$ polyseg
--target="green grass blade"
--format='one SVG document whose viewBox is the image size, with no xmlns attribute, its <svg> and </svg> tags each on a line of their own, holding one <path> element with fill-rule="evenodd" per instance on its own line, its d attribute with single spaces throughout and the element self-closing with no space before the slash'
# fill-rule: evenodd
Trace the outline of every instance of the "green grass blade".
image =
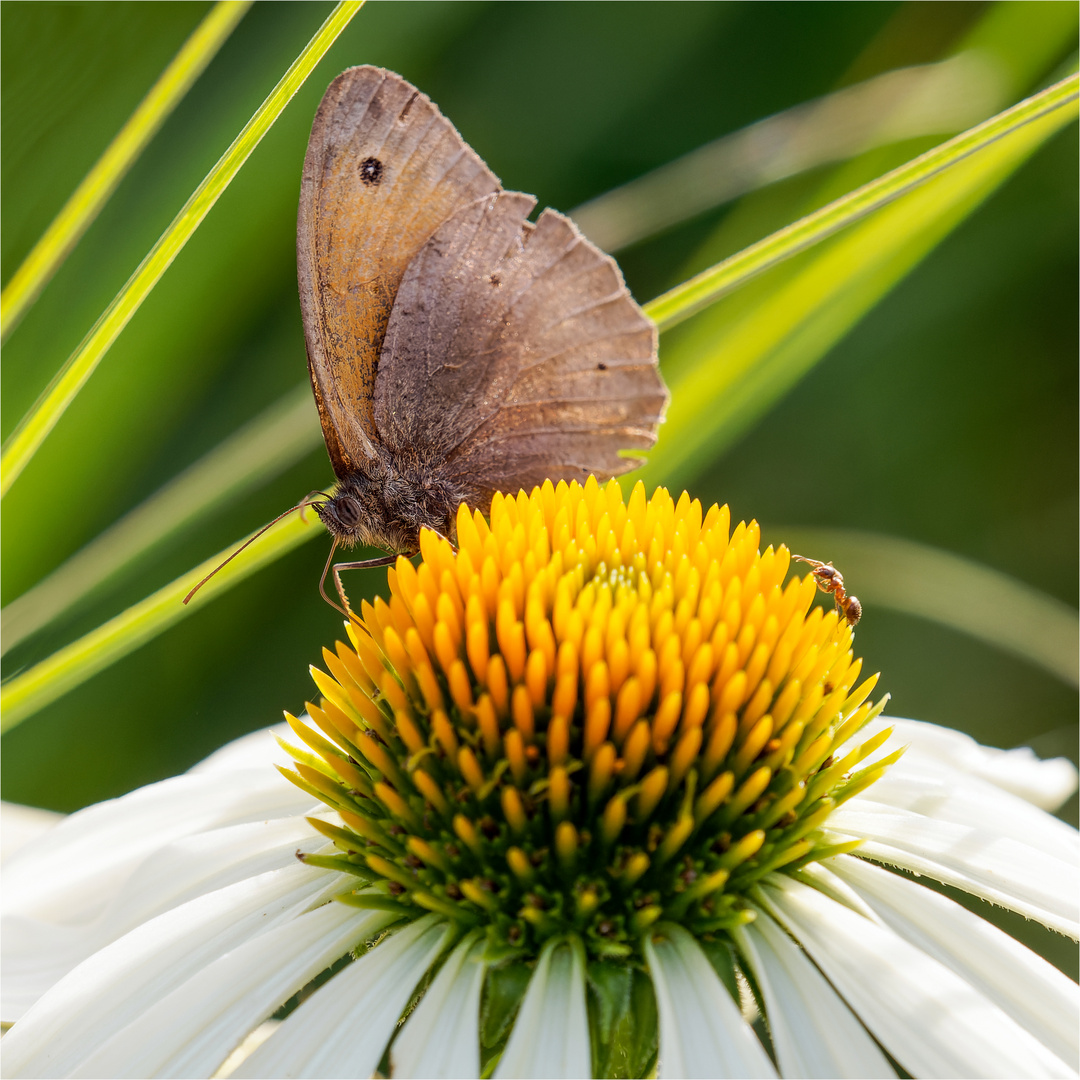
<svg viewBox="0 0 1080 1080">
<path fill-rule="evenodd" d="M 698 312 L 758 274 L 799 253 L 892 202 L 992 144 L 1043 117 L 1061 111 L 1065 117 L 1075 116 L 1080 88 L 1080 77 L 1076 73 L 906 164 L 861 187 L 714 266 L 645 305 L 645 311 L 664 332 Z"/>
<path fill-rule="evenodd" d="M 305 383 L 292 391 L 202 457 L 85 546 L 53 572 L 0 610 L 0 656 L 61 615 L 70 612 L 85 598 L 122 571 L 137 565 L 161 541 L 213 511 L 224 503 L 254 489 L 285 471 L 323 443 L 309 385 Z"/>
<path fill-rule="evenodd" d="M 844 573 L 846 583 L 857 593 L 866 611 L 878 606 L 942 624 L 1035 664 L 1072 686 L 1078 686 L 1078 655 L 1080 651 L 1080 623 L 1077 612 L 1064 603 L 1012 577 L 952 553 L 896 537 L 856 531 L 798 527 L 768 530 L 769 534 L 799 551 L 834 562 Z"/>
<path fill-rule="evenodd" d="M 187 606 L 181 601 L 194 584 L 225 560 L 236 549 L 228 548 L 51 656 L 7 681 L 0 690 L 0 732 L 7 731 L 202 606 L 224 591 L 323 530 L 321 522 L 310 510 L 302 520 L 299 510 L 273 525 L 258 542 L 249 547 L 230 562 L 198 592 Z"/>
<path fill-rule="evenodd" d="M 104 355 L 304 81 L 365 0 L 342 0 L 199 186 L 111 304 L 6 442 L 0 460 L 0 497 L 5 495 L 96 367 Z"/>
<path fill-rule="evenodd" d="M 20 320 L 76 244 L 137 158 L 216 53 L 251 5 L 251 0 L 220 0 L 197 27 L 99 159 L 90 170 L 0 294 L 0 342 L 5 342 Z"/>
</svg>

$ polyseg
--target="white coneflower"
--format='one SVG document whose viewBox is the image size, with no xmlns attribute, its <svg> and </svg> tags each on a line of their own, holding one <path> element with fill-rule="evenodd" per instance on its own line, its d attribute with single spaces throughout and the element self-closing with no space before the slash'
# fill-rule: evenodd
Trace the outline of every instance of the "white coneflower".
<svg viewBox="0 0 1080 1080">
<path fill-rule="evenodd" d="M 788 581 L 787 549 L 759 551 L 756 524 L 729 529 L 727 510 L 636 488 L 629 499 L 592 481 L 494 500 L 490 520 L 461 510 L 456 549 L 426 533 L 419 567 L 401 559 L 389 575 L 390 600 L 364 606 L 315 678 L 323 698 L 285 731 L 276 774 L 261 734 L 236 741 L 187 774 L 79 812 L 5 865 L 3 1020 L 17 1022 L 2 1043 L 6 1076 L 634 1076 L 896 1076 L 896 1066 L 915 1076 L 1076 1076 L 1077 985 L 991 924 L 896 869 L 954 886 L 1077 937 L 1077 833 L 1039 808 L 1056 806 L 1076 785 L 1071 765 L 986 748 L 941 727 L 878 717 L 844 618 L 813 606 L 814 576 Z"/>
</svg>

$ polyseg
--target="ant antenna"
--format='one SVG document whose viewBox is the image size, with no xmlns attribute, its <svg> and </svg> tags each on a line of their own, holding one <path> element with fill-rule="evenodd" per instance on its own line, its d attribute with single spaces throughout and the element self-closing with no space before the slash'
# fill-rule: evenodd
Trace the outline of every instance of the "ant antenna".
<svg viewBox="0 0 1080 1080">
<path fill-rule="evenodd" d="M 297 510 L 302 509 L 310 505 L 316 505 L 319 500 L 312 499 L 312 495 L 318 494 L 324 498 L 328 498 L 323 492 L 312 492 L 302 501 L 277 516 L 244 542 L 193 587 L 183 600 L 185 606 L 201 588 L 226 565 L 275 524 Z"/>
</svg>

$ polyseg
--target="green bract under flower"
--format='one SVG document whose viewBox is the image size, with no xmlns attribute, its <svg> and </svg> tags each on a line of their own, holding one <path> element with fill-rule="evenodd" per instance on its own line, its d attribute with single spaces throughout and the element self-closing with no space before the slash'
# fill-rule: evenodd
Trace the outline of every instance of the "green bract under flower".
<svg viewBox="0 0 1080 1080">
<path fill-rule="evenodd" d="M 339 812 L 343 826 L 312 818 L 341 854 L 306 857 L 310 863 L 346 870 L 361 880 L 345 901 L 413 916 L 433 912 L 486 932 L 489 948 L 534 958 L 552 935 L 577 934 L 593 958 L 640 956 L 645 932 L 660 921 L 678 923 L 701 939 L 749 920 L 747 888 L 771 870 L 796 868 L 855 845 L 829 845 L 817 832 L 835 806 L 876 780 L 888 762 L 860 772 L 855 766 L 883 742 L 880 736 L 836 758 L 833 752 L 881 709 L 868 702 L 876 677 L 857 684 L 862 664 L 851 653 L 852 631 L 836 612 L 810 606 L 817 589 L 812 575 L 786 583 L 790 556 L 785 547 L 760 553 L 757 523 L 729 528 L 729 510 L 659 491 L 648 501 L 639 482 L 626 504 L 618 486 L 592 480 L 494 499 L 490 521 L 461 507 L 456 552 L 446 540 L 426 532 L 418 568 L 402 557 L 389 573 L 391 600 L 366 604 L 348 627 L 352 645 L 324 651 L 329 674 L 313 669 L 323 702 L 308 708 L 318 732 L 289 716 L 293 729 L 315 754 L 293 751 L 297 770 L 288 777 Z"/>
</svg>

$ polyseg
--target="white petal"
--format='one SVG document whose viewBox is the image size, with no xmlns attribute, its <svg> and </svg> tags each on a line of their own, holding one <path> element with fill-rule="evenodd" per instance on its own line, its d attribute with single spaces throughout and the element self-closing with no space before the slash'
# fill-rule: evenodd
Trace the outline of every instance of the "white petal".
<svg viewBox="0 0 1080 1080">
<path fill-rule="evenodd" d="M 863 857 L 930 876 L 1018 912 L 1077 940 L 1080 935 L 1078 916 L 1080 877 L 1076 864 L 976 826 L 959 825 L 862 799 L 839 808 L 828 820 L 828 830 L 867 840 L 858 850 Z"/>
<path fill-rule="evenodd" d="M 64 819 L 64 815 L 56 812 L 3 801 L 0 805 L 0 861 L 5 861 L 17 851 L 28 843 L 38 839 L 51 830 Z"/>
<path fill-rule="evenodd" d="M 450 928 L 434 916 L 425 916 L 389 937 L 328 981 L 288 1016 L 268 1040 L 245 1060 L 233 1077 L 368 1077 L 374 1072 L 417 983 L 443 950 Z"/>
<path fill-rule="evenodd" d="M 911 1075 L 920 1077 L 1074 1077 L 1075 1073 L 989 1000 L 947 968 L 889 930 L 786 875 L 773 874 L 760 891 L 772 913 L 800 943 L 882 1045 Z"/>
<path fill-rule="evenodd" d="M 133 1020 L 71 1073 L 78 1077 L 186 1077 L 211 1075 L 248 1033 L 309 982 L 360 943 L 374 936 L 394 918 L 386 912 L 366 911 L 331 902 L 256 937 L 212 963 Z"/>
<path fill-rule="evenodd" d="M 769 916 L 759 910 L 756 922 L 731 933 L 751 968 L 764 1001 L 767 1021 L 783 1077 L 808 1077 L 894 1078 L 896 1073 L 856 1017 L 800 949 Z"/>
<path fill-rule="evenodd" d="M 484 944 L 474 932 L 459 943 L 394 1041 L 390 1053 L 393 1077 L 470 1078 L 480 1075 L 479 1028 L 480 1001 L 486 966 L 483 962 Z"/>
<path fill-rule="evenodd" d="M 1030 747 L 1022 746 L 1008 749 L 980 747 L 986 757 L 978 769 L 979 776 L 1047 811 L 1056 811 L 1077 789 L 1077 768 L 1066 758 L 1040 759 Z"/>
<path fill-rule="evenodd" d="M 1080 835 L 1075 828 L 1024 800 L 978 777 L 927 760 L 911 762 L 901 759 L 863 795 L 854 797 L 847 805 L 855 808 L 865 799 L 962 825 L 970 825 L 1011 838 L 1059 857 L 1080 859 Z"/>
<path fill-rule="evenodd" d="M 777 1074 L 764 1050 L 700 948 L 689 933 L 677 926 L 665 926 L 662 936 L 646 936 L 645 954 L 656 997 L 659 1016 L 659 1044 L 658 1077 L 713 1078 L 718 1077 L 774 1078 Z"/>
<path fill-rule="evenodd" d="M 1064 1061 L 1075 1061 L 1080 1055 L 1077 1018 L 1080 1013 L 1080 987 L 1052 965 L 1001 930 L 951 900 L 931 890 L 852 856 L 841 856 L 823 864 L 857 890 L 887 925 L 913 944 L 946 965 L 999 1006 Z"/>
<path fill-rule="evenodd" d="M 290 738 L 291 730 L 285 722 L 266 729 L 260 729 L 238 738 L 223 746 L 189 769 L 189 774 L 212 773 L 223 773 L 245 768 L 265 768 L 274 773 L 274 765 L 292 766 L 292 760 L 282 748 L 275 737 Z M 312 723 L 306 713 L 299 718 L 306 723 Z"/>
<path fill-rule="evenodd" d="M 79 963 L 144 922 L 193 898 L 270 870 L 294 865 L 295 850 L 313 851 L 325 846 L 325 840 L 302 818 L 286 818 L 225 828 L 182 838 L 151 854 L 134 870 L 124 887 L 95 919 L 78 925 L 62 925 L 9 913 L 2 917 L 3 980 L 0 1013 L 7 1020 L 17 1020 L 37 999 Z"/>
<path fill-rule="evenodd" d="M 31 1076 L 67 1075 L 87 1054 L 200 969 L 255 935 L 293 918 L 345 887 L 346 876 L 294 864 L 235 884 L 182 905 L 146 923 L 83 962 L 56 985 L 11 1029 L 4 1041 L 6 1075 Z"/>
<path fill-rule="evenodd" d="M 859 742 L 885 728 L 893 727 L 896 732 L 876 756 L 883 756 L 902 746 L 909 746 L 902 761 L 910 765 L 932 763 L 980 778 L 1045 810 L 1056 810 L 1077 788 L 1077 769 L 1065 758 L 1040 760 L 1028 746 L 1005 750 L 981 745 L 970 736 L 955 730 L 926 722 L 881 716 L 852 738 Z"/>
<path fill-rule="evenodd" d="M 132 875 L 121 894 L 107 907 L 103 921 L 115 938 L 118 934 L 113 925 L 123 932 L 175 906 L 243 879 L 294 864 L 296 851 L 312 852 L 326 847 L 326 841 L 304 817 L 290 817 L 226 827 L 180 838 L 147 858 Z"/>
<path fill-rule="evenodd" d="M 176 838 L 228 825 L 294 816 L 311 809 L 313 801 L 274 771 L 261 768 L 232 773 L 226 783 L 216 775 L 185 775 L 149 785 L 117 799 L 95 805 L 68 817 L 50 832 L 48 844 L 33 844 L 16 853 L 5 867 L 3 909 L 31 917 L 68 924 L 85 922 L 99 915 L 109 900 L 120 891 L 137 865 L 150 854 Z"/>
<path fill-rule="evenodd" d="M 591 1077 L 591 1056 L 585 996 L 583 950 L 579 942 L 551 939 L 543 948 L 495 1075 L 496 1080 L 524 1077 L 546 1078 Z"/>
</svg>

